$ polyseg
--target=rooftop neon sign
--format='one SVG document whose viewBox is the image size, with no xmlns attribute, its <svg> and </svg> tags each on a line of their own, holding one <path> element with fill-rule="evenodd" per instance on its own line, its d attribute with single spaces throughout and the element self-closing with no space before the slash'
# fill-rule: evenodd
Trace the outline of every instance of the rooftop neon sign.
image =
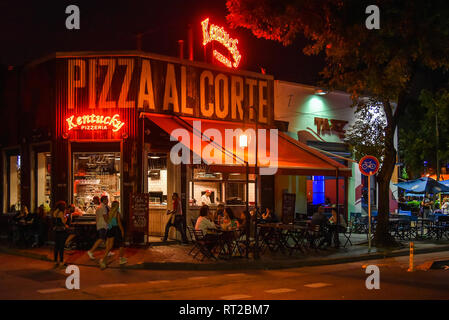
<svg viewBox="0 0 449 320">
<path fill-rule="evenodd" d="M 212 41 L 216 41 L 220 43 L 228 49 L 231 54 L 233 58 L 234 62 L 231 62 L 227 57 L 220 53 L 216 50 L 213 51 L 214 58 L 225 65 L 230 68 L 232 67 L 237 68 L 241 60 L 241 56 L 237 47 L 238 41 L 237 39 L 232 39 L 227 32 L 223 28 L 213 24 L 209 25 L 209 17 L 201 22 L 203 34 L 203 46 L 205 46 Z"/>
<path fill-rule="evenodd" d="M 89 115 L 84 115 L 76 117 L 73 115 L 67 118 L 66 121 L 68 124 L 68 130 L 76 129 L 85 130 L 106 130 L 112 128 L 112 131 L 115 132 L 119 131 L 124 125 L 125 123 L 119 120 L 120 117 L 118 113 L 112 116 L 107 116 L 91 114 Z"/>
</svg>

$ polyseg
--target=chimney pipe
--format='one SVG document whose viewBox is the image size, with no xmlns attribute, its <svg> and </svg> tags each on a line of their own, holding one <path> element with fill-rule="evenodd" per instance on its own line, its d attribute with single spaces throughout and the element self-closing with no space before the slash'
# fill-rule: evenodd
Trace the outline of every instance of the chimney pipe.
<svg viewBox="0 0 449 320">
<path fill-rule="evenodd" d="M 193 31 L 192 26 L 190 23 L 188 26 L 188 44 L 189 60 L 192 61 L 194 60 L 193 45 Z"/>
<path fill-rule="evenodd" d="M 184 59 L 183 53 L 184 49 L 184 40 L 178 40 L 179 53 L 179 57 L 180 59 Z"/>
</svg>

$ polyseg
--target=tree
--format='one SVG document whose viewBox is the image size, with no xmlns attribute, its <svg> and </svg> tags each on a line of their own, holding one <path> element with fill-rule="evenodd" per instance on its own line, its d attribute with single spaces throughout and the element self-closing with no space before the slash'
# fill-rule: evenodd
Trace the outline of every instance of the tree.
<svg viewBox="0 0 449 320">
<path fill-rule="evenodd" d="M 395 242 L 389 234 L 389 185 L 395 166 L 397 152 L 394 146 L 394 136 L 400 117 L 421 90 L 419 84 L 420 74 L 429 70 L 449 70 L 449 6 L 446 1 L 394 0 L 380 0 L 375 3 L 380 9 L 380 30 L 368 30 L 365 25 L 365 9 L 370 3 L 358 0 L 323 0 L 319 1 L 297 0 L 228 0 L 227 5 L 229 13 L 227 18 L 232 26 L 248 28 L 258 37 L 275 40 L 287 45 L 292 43 L 300 33 L 311 41 L 304 49 L 304 53 L 311 55 L 325 53 L 326 65 L 322 73 L 324 83 L 332 89 L 341 89 L 351 93 L 355 103 L 362 97 L 368 95 L 376 101 L 381 102 L 386 121 L 385 132 L 385 146 L 382 167 L 376 177 L 379 188 L 378 197 L 378 221 L 374 242 L 379 246 L 388 246 Z"/>
<path fill-rule="evenodd" d="M 438 176 L 437 170 L 438 165 L 449 163 L 449 128 L 447 125 L 449 122 L 449 91 L 445 88 L 431 90 L 427 89 L 421 91 L 419 103 L 410 107 L 405 113 L 400 122 L 400 139 L 399 141 L 401 158 L 404 162 L 408 170 L 413 178 L 420 177 L 423 172 L 423 163 L 427 160 L 427 166 L 434 169 Z M 438 139 L 436 133 L 437 121 L 438 123 Z M 440 163 L 437 164 L 437 157 Z"/>
<path fill-rule="evenodd" d="M 355 122 L 350 126 L 346 132 L 344 141 L 350 145 L 356 160 L 359 161 L 364 155 L 372 155 L 379 159 L 381 166 L 384 158 L 385 144 L 385 134 L 386 120 L 382 110 L 382 105 L 374 101 L 369 101 L 359 104 L 355 113 Z"/>
</svg>

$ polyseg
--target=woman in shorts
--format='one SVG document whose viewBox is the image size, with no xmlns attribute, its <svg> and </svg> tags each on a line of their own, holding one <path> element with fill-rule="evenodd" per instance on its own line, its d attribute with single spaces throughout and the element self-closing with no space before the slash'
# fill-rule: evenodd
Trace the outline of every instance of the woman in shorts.
<svg viewBox="0 0 449 320">
<path fill-rule="evenodd" d="M 127 259 L 123 257 L 124 248 L 123 245 L 124 234 L 124 230 L 121 219 L 119 209 L 119 201 L 114 201 L 111 206 L 108 216 L 108 227 L 106 237 L 106 248 L 105 253 L 103 257 L 100 261 L 100 265 L 101 269 L 106 268 L 106 263 L 105 261 L 109 253 L 112 249 L 114 245 L 114 240 L 119 246 L 119 264 L 123 265 L 127 263 Z"/>
</svg>

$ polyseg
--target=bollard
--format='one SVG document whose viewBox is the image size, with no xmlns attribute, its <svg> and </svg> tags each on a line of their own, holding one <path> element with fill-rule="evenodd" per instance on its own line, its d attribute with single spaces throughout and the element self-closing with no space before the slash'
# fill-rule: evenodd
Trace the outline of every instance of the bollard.
<svg viewBox="0 0 449 320">
<path fill-rule="evenodd" d="M 414 242 L 410 242 L 410 248 L 409 265 L 409 269 L 406 271 L 410 272 L 413 272 L 414 270 Z"/>
</svg>

